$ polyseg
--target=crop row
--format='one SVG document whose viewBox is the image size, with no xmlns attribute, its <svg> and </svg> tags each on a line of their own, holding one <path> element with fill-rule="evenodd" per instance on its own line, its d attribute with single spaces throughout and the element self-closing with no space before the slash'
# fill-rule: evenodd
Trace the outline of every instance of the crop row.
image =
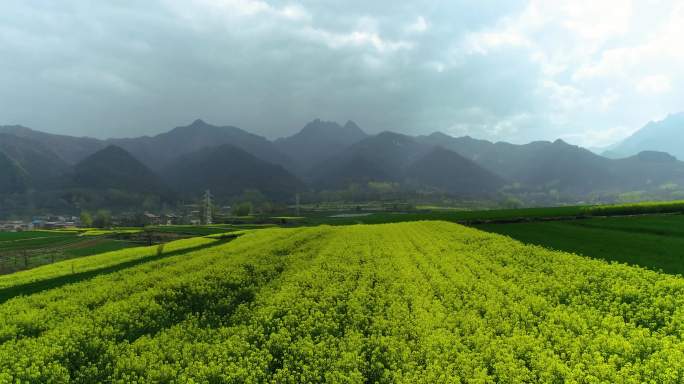
<svg viewBox="0 0 684 384">
<path fill-rule="evenodd" d="M 626 203 L 628 204 L 604 205 L 585 207 L 582 212 L 595 216 L 607 216 L 626 215 L 649 214 L 676 213 L 684 213 L 684 201 L 678 201 L 656 202 Z"/>
<path fill-rule="evenodd" d="M 0 307 L 0 382 L 157 383 L 374 383 L 520 383 L 527 382 L 572 383 L 678 383 L 684 381 L 684 282 L 681 278 L 547 250 L 453 224 L 438 222 L 418 222 L 386 225 L 259 230 L 247 233 L 232 242 L 159 260 L 85 281 L 10 300 Z"/>
</svg>

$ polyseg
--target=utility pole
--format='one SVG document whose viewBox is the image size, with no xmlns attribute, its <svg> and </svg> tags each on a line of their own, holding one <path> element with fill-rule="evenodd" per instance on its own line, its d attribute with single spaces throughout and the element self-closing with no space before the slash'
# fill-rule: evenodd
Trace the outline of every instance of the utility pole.
<svg viewBox="0 0 684 384">
<path fill-rule="evenodd" d="M 211 213 L 212 196 L 210 190 L 206 190 L 204 199 L 205 201 L 205 224 L 210 225 L 208 224 L 212 224 L 212 211 Z"/>
</svg>

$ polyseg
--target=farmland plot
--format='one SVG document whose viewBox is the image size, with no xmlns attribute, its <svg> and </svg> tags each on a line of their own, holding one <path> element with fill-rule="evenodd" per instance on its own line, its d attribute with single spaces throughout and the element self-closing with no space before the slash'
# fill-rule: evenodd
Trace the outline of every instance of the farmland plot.
<svg viewBox="0 0 684 384">
<path fill-rule="evenodd" d="M 678 277 L 526 245 L 501 236 L 444 222 L 416 222 L 397 224 L 262 230 L 247 233 L 234 241 L 181 254 L 9 300 L 0 306 L 0 382 L 55 382 L 300 383 L 304 382 L 365 383 L 470 383 L 573 382 L 678 383 L 684 381 L 684 280 Z"/>
</svg>

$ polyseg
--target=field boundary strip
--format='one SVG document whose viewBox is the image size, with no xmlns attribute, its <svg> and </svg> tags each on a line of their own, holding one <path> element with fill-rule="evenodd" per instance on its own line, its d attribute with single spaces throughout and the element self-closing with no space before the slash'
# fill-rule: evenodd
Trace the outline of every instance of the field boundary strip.
<svg viewBox="0 0 684 384">
<path fill-rule="evenodd" d="M 49 289 L 58 288 L 64 285 L 78 282 L 90 279 L 98 276 L 115 272 L 140 265 L 146 263 L 162 259 L 208 248 L 214 247 L 232 240 L 232 239 L 220 240 L 215 241 L 187 248 L 180 249 L 160 254 L 152 254 L 143 257 L 125 261 L 120 263 L 108 265 L 104 267 L 90 269 L 83 271 L 60 275 L 40 280 L 14 285 L 0 289 L 0 304 L 17 296 L 37 293 Z M 70 263 L 66 259 L 60 263 Z"/>
</svg>

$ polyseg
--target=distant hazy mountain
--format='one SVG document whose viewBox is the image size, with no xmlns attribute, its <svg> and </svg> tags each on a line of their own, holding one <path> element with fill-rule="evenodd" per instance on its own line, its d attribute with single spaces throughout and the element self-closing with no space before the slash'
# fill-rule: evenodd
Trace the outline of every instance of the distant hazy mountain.
<svg viewBox="0 0 684 384">
<path fill-rule="evenodd" d="M 36 187 L 44 185 L 63 173 L 69 169 L 69 165 L 60 157 L 39 142 L 22 137 L 18 137 L 10 134 L 0 134 L 0 152 L 4 154 L 16 164 L 21 170 L 25 177 L 27 185 Z"/>
<path fill-rule="evenodd" d="M 155 173 L 122 148 L 111 145 L 86 158 L 74 166 L 73 170 L 69 175 L 69 187 L 93 190 L 119 190 L 136 193 L 150 194 L 165 197 L 169 196 L 169 190 Z"/>
<path fill-rule="evenodd" d="M 454 151 L 466 157 L 510 182 L 517 182 L 528 186 L 561 189 L 568 192 L 582 193 L 606 186 L 610 179 L 610 161 L 583 148 L 568 144 L 561 140 L 553 142 L 539 141 L 523 145 L 517 145 L 503 142 L 493 143 L 483 140 L 478 140 L 467 137 L 455 138 L 439 133 L 435 133 L 429 136 L 420 138 L 425 142 L 434 143 L 438 142 L 445 147 Z"/>
<path fill-rule="evenodd" d="M 650 122 L 638 131 L 620 143 L 610 148 L 604 155 L 613 158 L 618 158 L 631 156 L 643 151 L 655 151 L 666 152 L 680 159 L 684 160 L 684 113 L 670 115 L 662 121 Z"/>
<path fill-rule="evenodd" d="M 636 155 L 626 158 L 611 161 L 614 179 L 619 181 L 619 187 L 626 189 L 642 189 L 657 188 L 669 183 L 675 183 L 679 185 L 684 185 L 684 162 L 679 161 L 671 155 L 663 152 L 649 151 L 644 151 Z"/>
<path fill-rule="evenodd" d="M 487 170 L 457 153 L 440 147 L 436 147 L 424 156 L 407 167 L 405 174 L 409 180 L 419 185 L 436 187 L 442 190 L 462 196 L 474 196 L 485 197 L 493 194 L 500 188 L 505 185 L 504 179 Z"/>
<path fill-rule="evenodd" d="M 475 139 L 469 136 L 455 137 L 440 132 L 436 132 L 426 136 L 418 136 L 417 139 L 422 142 L 434 146 L 440 146 L 454 151 L 471 160 L 477 160 L 484 155 L 491 151 L 495 151 L 495 146 L 492 142 L 485 140 Z"/>
<path fill-rule="evenodd" d="M 34 204 L 54 211 L 86 206 L 95 208 L 112 206 L 128 209 L 156 197 L 165 201 L 173 201 L 174 191 L 188 197 L 197 196 L 208 188 L 219 197 L 233 197 L 248 189 L 257 189 L 274 200 L 288 200 L 299 191 L 344 189 L 353 183 L 363 185 L 371 181 L 385 181 L 399 184 L 403 191 L 439 191 L 461 196 L 491 196 L 507 185 L 521 195 L 552 196 L 554 190 L 570 200 L 605 194 L 610 195 L 638 191 L 676 191 L 684 186 L 684 163 L 661 150 L 638 150 L 638 146 L 653 147 L 660 145 L 673 154 L 684 151 L 680 136 L 684 113 L 657 123 L 651 123 L 615 149 L 636 148 L 634 153 L 619 159 L 610 159 L 562 141 L 539 141 L 521 145 L 451 136 L 441 133 L 415 137 L 389 132 L 369 136 L 351 121 L 344 125 L 315 120 L 294 135 L 273 142 L 235 127 L 217 127 L 198 120 L 191 124 L 151 137 L 101 140 L 43 133 L 20 126 L 0 126 L 0 196 L 16 195 L 7 213 L 22 207 L 22 192 L 30 192 Z"/>
<path fill-rule="evenodd" d="M 577 146 L 571 145 L 559 140 L 554 142 L 540 141 L 522 145 L 516 145 L 508 143 L 493 143 L 483 140 L 477 140 L 467 137 L 455 138 L 439 133 L 419 138 L 424 142 L 433 143 L 439 142 L 446 147 L 461 154 L 510 182 L 516 182 L 527 188 L 534 188 L 546 190 L 553 189 L 578 196 L 585 196 L 591 193 L 618 193 L 627 191 L 656 189 L 664 184 L 674 183 L 684 187 L 684 163 L 663 152 L 644 151 L 630 157 L 618 160 L 609 159 Z"/>
<path fill-rule="evenodd" d="M 168 132 L 151 137 L 144 137 L 121 139 L 109 139 L 108 142 L 124 148 L 151 168 L 156 170 L 161 169 L 175 160 L 180 156 L 194 152 L 204 148 L 228 144 L 241 149 L 256 157 L 274 164 L 285 165 L 289 163 L 289 159 L 279 151 L 273 143 L 262 137 L 231 126 L 216 126 L 208 124 L 201 120 L 197 120 L 190 125 L 175 128 Z"/>
<path fill-rule="evenodd" d="M 0 194 L 11 194 L 24 192 L 28 187 L 28 176 L 24 170 L 11 158 L 4 153 L 0 151 Z"/>
<path fill-rule="evenodd" d="M 184 155 L 162 170 L 162 175 L 169 184 L 179 192 L 197 196 L 209 188 L 215 196 L 231 196 L 238 195 L 248 189 L 256 189 L 273 199 L 280 200 L 287 200 L 291 198 L 298 192 L 303 192 L 306 188 L 302 182 L 283 167 L 260 159 L 241 149 L 230 145 L 205 148 L 190 154 Z"/>
<path fill-rule="evenodd" d="M 313 178 L 315 185 L 328 189 L 343 188 L 352 183 L 364 184 L 370 181 L 383 181 L 405 183 L 407 187 L 422 189 L 432 187 L 459 195 L 472 194 L 478 192 L 493 194 L 503 183 L 502 179 L 455 152 L 421 142 L 412 137 L 391 132 L 385 132 L 369 137 L 353 145 L 337 156 L 330 159 L 314 169 Z"/>
<path fill-rule="evenodd" d="M 279 139 L 274 142 L 279 150 L 293 160 L 293 166 L 296 171 L 300 173 L 306 172 L 319 163 L 339 153 L 343 150 L 367 137 L 367 134 L 363 131 L 353 122 L 349 120 L 343 127 L 335 122 L 328 122 L 317 119 L 307 124 L 300 132 L 291 136 Z"/>
<path fill-rule="evenodd" d="M 499 144 L 499 147 L 508 147 L 508 152 L 502 151 L 503 156 L 498 157 L 496 163 L 500 171 L 510 166 L 513 179 L 527 185 L 552 188 L 572 193 L 587 193 L 610 186 L 611 176 L 608 160 L 583 148 L 568 144 L 561 140 L 557 140 L 552 143 L 548 142 L 536 142 L 520 146 L 506 145 Z"/>
<path fill-rule="evenodd" d="M 61 158 L 63 162 L 74 164 L 100 149 L 104 148 L 105 144 L 99 140 L 91 138 L 85 138 L 62 135 L 51 134 L 34 130 L 18 125 L 11 126 L 0 126 L 0 133 L 9 134 L 18 137 L 30 140 L 36 143 L 39 143 L 42 148 L 46 148 Z"/>
<path fill-rule="evenodd" d="M 190 153 L 209 146 L 216 146 L 228 144 L 238 147 L 264 160 L 277 164 L 286 165 L 290 163 L 289 158 L 281 153 L 272 142 L 261 136 L 253 134 L 232 126 L 216 126 L 208 124 L 201 120 L 197 120 L 190 125 L 175 128 L 170 131 L 152 137 L 146 136 L 131 138 L 121 138 L 104 140 L 51 134 L 33 130 L 22 126 L 0 126 L 0 134 L 4 133 L 40 144 L 42 148 L 47 148 L 67 163 L 74 164 L 109 145 L 116 145 L 126 150 L 152 169 L 160 169 L 179 156 Z"/>
<path fill-rule="evenodd" d="M 384 132 L 377 135 L 369 137 L 349 147 L 339 154 L 316 166 L 312 169 L 311 176 L 316 186 L 328 189 L 343 188 L 352 183 L 365 183 L 369 181 L 402 181 L 404 174 L 404 168 L 430 151 L 432 147 L 419 142 L 409 136 L 391 132 Z"/>
</svg>

